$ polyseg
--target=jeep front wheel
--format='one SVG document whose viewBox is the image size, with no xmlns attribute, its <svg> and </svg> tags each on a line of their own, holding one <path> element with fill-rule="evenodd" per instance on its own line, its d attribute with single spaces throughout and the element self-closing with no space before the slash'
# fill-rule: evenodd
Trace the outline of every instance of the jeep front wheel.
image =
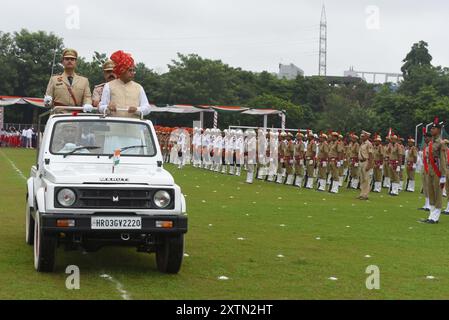
<svg viewBox="0 0 449 320">
<path fill-rule="evenodd" d="M 159 239 L 156 251 L 156 259 L 157 267 L 160 272 L 166 273 L 175 274 L 179 272 L 181 266 L 184 253 L 184 234 L 179 235 L 163 236 L 159 238 Z"/>
<path fill-rule="evenodd" d="M 56 235 L 45 235 L 42 231 L 41 223 L 39 213 L 37 210 L 34 226 L 34 263 L 35 269 L 39 272 L 51 272 L 54 270 L 55 260 L 55 255 L 57 242 Z"/>
</svg>

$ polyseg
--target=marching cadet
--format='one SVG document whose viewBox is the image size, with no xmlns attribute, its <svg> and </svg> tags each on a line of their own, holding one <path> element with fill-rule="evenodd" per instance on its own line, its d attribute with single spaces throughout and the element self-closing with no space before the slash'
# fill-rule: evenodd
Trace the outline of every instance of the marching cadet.
<svg viewBox="0 0 449 320">
<path fill-rule="evenodd" d="M 293 141 L 293 137 L 292 133 L 289 132 L 287 135 L 286 139 L 287 139 L 285 150 L 285 163 L 287 176 L 286 183 L 288 185 L 293 185 L 295 177 L 294 164 L 294 159 L 295 147 Z"/>
<path fill-rule="evenodd" d="M 335 132 L 331 132 L 331 141 L 329 144 L 328 158 L 329 162 L 329 173 L 331 177 L 331 181 L 330 192 L 336 194 L 339 190 L 339 169 L 341 165 L 340 160 L 341 154 L 343 151 L 343 147 L 338 141 L 339 133 Z"/>
<path fill-rule="evenodd" d="M 214 155 L 213 156 L 213 160 L 214 166 L 213 164 L 214 169 L 213 170 L 214 172 L 218 172 L 220 171 L 220 167 L 222 163 L 223 143 L 223 138 L 222 133 L 220 129 L 214 129 L 215 133 L 215 136 L 213 148 Z"/>
<path fill-rule="evenodd" d="M 442 189 L 446 183 L 447 150 L 446 145 L 442 142 L 441 135 L 441 126 L 436 118 L 431 128 L 432 139 L 430 140 L 428 148 L 428 159 L 429 175 L 427 183 L 428 187 L 430 207 L 430 214 L 428 219 L 422 221 L 431 224 L 438 224 L 442 207 Z"/>
<path fill-rule="evenodd" d="M 312 131 L 308 130 L 307 133 L 308 144 L 307 144 L 305 157 L 306 159 L 306 183 L 305 187 L 308 189 L 313 189 L 314 181 L 314 174 L 316 162 L 317 149 L 317 145 L 315 141 L 314 135 Z"/>
<path fill-rule="evenodd" d="M 234 176 L 235 172 L 235 152 L 236 148 L 237 132 L 236 130 L 231 130 L 230 133 L 230 137 L 228 145 L 228 149 L 226 150 L 227 154 L 226 153 L 227 160 L 227 164 L 229 167 L 229 174 Z"/>
<path fill-rule="evenodd" d="M 425 126 L 423 129 L 424 143 L 422 151 L 423 165 L 422 180 L 422 184 L 423 194 L 425 198 L 425 205 L 421 208 L 419 208 L 419 210 L 430 211 L 430 204 L 428 187 L 429 171 L 428 159 L 429 153 L 428 147 L 432 137 L 431 133 L 426 131 L 426 130 Z"/>
<path fill-rule="evenodd" d="M 271 130 L 270 132 L 269 147 L 270 156 L 269 161 L 268 176 L 267 181 L 270 182 L 274 182 L 276 177 L 276 175 L 278 168 L 278 157 L 279 137 L 279 133 L 276 131 Z"/>
<path fill-rule="evenodd" d="M 350 179 L 348 184 L 348 188 L 357 189 L 358 189 L 359 181 L 359 160 L 358 156 L 359 150 L 358 136 L 352 133 L 351 138 L 351 142 L 349 146 L 349 150 L 350 172 Z"/>
<path fill-rule="evenodd" d="M 131 55 L 121 51 L 117 51 L 111 55 L 110 59 L 114 62 L 115 65 L 113 73 L 119 78 L 105 84 L 99 106 L 99 112 L 102 113 L 108 111 L 115 116 L 124 117 L 138 117 L 137 112 L 139 112 L 144 116 L 150 113 L 150 106 L 145 91 L 141 85 L 133 81 L 135 76 L 135 65 L 134 60 Z"/>
<path fill-rule="evenodd" d="M 400 179 L 399 187 L 399 191 L 403 191 L 404 187 L 403 188 L 404 182 L 404 178 L 405 160 L 405 152 L 406 152 L 404 144 L 404 138 L 398 138 L 399 157 L 400 163 L 399 179 Z"/>
<path fill-rule="evenodd" d="M 346 137 L 348 138 L 344 139 L 344 159 L 343 168 L 344 166 L 343 172 L 344 178 L 344 182 L 348 180 L 349 179 L 350 169 L 349 146 L 351 142 L 350 139 L 350 137 Z M 343 184 L 340 185 L 343 186 Z"/>
<path fill-rule="evenodd" d="M 344 182 L 345 173 L 346 153 L 346 148 L 345 143 L 343 139 L 343 135 L 339 134 L 338 138 L 339 150 L 339 159 L 340 165 L 338 169 L 339 181 L 339 187 L 342 187 Z"/>
<path fill-rule="evenodd" d="M 361 191 L 360 195 L 358 199 L 363 200 L 368 200 L 368 196 L 370 191 L 371 179 L 371 172 L 374 166 L 373 147 L 369 139 L 372 134 L 363 130 L 361 136 L 362 140 L 362 144 L 360 146 L 359 151 L 360 173 Z"/>
<path fill-rule="evenodd" d="M 285 158 L 286 150 L 286 140 L 285 140 L 287 135 L 286 132 L 282 132 L 279 136 L 278 153 L 278 165 L 277 178 L 276 182 L 279 184 L 283 184 L 284 183 L 284 179 L 286 172 Z"/>
<path fill-rule="evenodd" d="M 247 157 L 247 169 L 248 167 L 246 183 L 252 184 L 254 180 L 254 177 L 255 167 L 257 163 L 257 140 L 255 131 L 251 129 L 250 129 L 246 131 L 247 135 L 246 150 L 248 156 Z"/>
<path fill-rule="evenodd" d="M 448 146 L 449 144 L 449 140 L 446 139 L 442 141 L 445 144 L 447 152 L 446 150 L 446 154 L 447 160 L 446 169 L 446 173 L 449 172 L 449 150 Z M 446 194 L 449 194 L 448 189 L 449 191 L 449 179 L 446 179 L 445 187 L 444 189 L 446 192 Z M 445 210 L 442 213 L 442 214 L 447 215 L 449 215 L 449 199 Z"/>
<path fill-rule="evenodd" d="M 178 169 L 182 169 L 185 164 L 185 163 L 187 156 L 189 143 L 186 132 L 185 130 L 178 130 L 178 138 L 176 142 L 177 154 L 178 155 L 177 159 L 178 165 Z"/>
<path fill-rule="evenodd" d="M 230 151 L 230 131 L 227 129 L 225 129 L 222 134 L 222 153 L 223 155 L 221 172 L 222 174 L 226 174 L 228 173 L 227 168 L 230 163 L 229 161 L 228 163 L 228 153 L 232 153 Z"/>
<path fill-rule="evenodd" d="M 409 137 L 408 142 L 408 149 L 406 152 L 407 177 L 406 191 L 409 192 L 414 192 L 415 190 L 415 173 L 417 165 L 418 155 L 418 151 L 416 146 L 415 145 L 415 140 Z"/>
<path fill-rule="evenodd" d="M 389 134 L 386 138 L 386 143 L 384 147 L 384 155 L 383 176 L 383 187 L 388 189 L 389 191 L 391 187 L 391 183 L 392 173 L 390 169 L 390 151 L 392 148 L 391 137 Z"/>
<path fill-rule="evenodd" d="M 44 104 L 49 107 L 68 106 L 83 106 L 83 112 L 89 112 L 93 111 L 91 92 L 88 79 L 75 73 L 78 55 L 77 51 L 73 49 L 64 49 L 62 56 L 62 63 L 65 71 L 60 75 L 52 76 L 49 81 L 44 98 Z"/>
<path fill-rule="evenodd" d="M 94 108 L 98 107 L 102 97 L 103 89 L 106 83 L 115 80 L 116 78 L 115 74 L 113 72 L 115 65 L 113 61 L 111 60 L 107 60 L 103 65 L 103 74 L 105 82 L 94 87 L 94 89 L 92 95 L 92 104 Z"/>
<path fill-rule="evenodd" d="M 235 160 L 236 168 L 235 175 L 240 177 L 241 173 L 241 168 L 244 163 L 244 155 L 245 151 L 244 138 L 243 131 L 239 129 L 236 133 L 235 148 Z"/>
<path fill-rule="evenodd" d="M 258 164 L 257 175 L 257 179 L 261 180 L 265 180 L 267 173 L 267 152 L 268 144 L 267 135 L 264 130 L 260 128 L 258 131 L 257 141 L 258 149 L 258 156 L 257 160 Z"/>
<path fill-rule="evenodd" d="M 391 138 L 391 142 L 388 146 L 388 152 L 390 156 L 390 164 L 391 184 L 390 195 L 395 196 L 399 196 L 399 183 L 400 185 L 399 173 L 401 169 L 400 156 L 400 149 L 397 136 L 393 135 Z"/>
<path fill-rule="evenodd" d="M 382 188 L 382 169 L 384 162 L 384 148 L 382 144 L 382 138 L 378 135 L 377 135 L 374 140 L 373 152 L 374 162 L 374 173 L 373 171 L 374 186 L 373 191 L 377 193 L 380 193 Z"/>
<path fill-rule="evenodd" d="M 320 191 L 325 191 L 326 189 L 327 170 L 328 166 L 328 162 L 329 146 L 327 142 L 328 137 L 326 134 L 322 133 L 320 136 L 320 143 L 318 149 L 317 163 L 318 165 L 318 186 L 317 190 Z"/>
<path fill-rule="evenodd" d="M 300 131 L 297 132 L 294 148 L 294 153 L 295 161 L 294 159 L 295 167 L 294 169 L 295 173 L 295 181 L 294 185 L 300 188 L 302 187 L 302 185 L 304 177 L 304 169 L 305 149 L 305 145 L 303 140 L 304 136 Z"/>
</svg>

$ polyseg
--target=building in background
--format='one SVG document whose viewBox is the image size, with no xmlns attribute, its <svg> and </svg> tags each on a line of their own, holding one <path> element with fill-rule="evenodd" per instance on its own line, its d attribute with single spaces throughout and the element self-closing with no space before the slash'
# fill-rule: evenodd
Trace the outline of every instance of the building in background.
<svg viewBox="0 0 449 320">
<path fill-rule="evenodd" d="M 278 78 L 282 79 L 292 80 L 296 79 L 297 76 L 304 76 L 304 71 L 295 65 L 291 63 L 289 65 L 279 64 L 279 73 L 277 74 Z"/>
</svg>

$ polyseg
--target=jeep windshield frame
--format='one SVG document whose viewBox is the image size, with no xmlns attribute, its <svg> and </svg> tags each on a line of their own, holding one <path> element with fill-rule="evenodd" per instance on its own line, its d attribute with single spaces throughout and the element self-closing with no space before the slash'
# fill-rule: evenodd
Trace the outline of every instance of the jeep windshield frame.
<svg viewBox="0 0 449 320">
<path fill-rule="evenodd" d="M 141 137 L 145 139 L 136 144 L 141 144 L 146 146 L 146 153 L 144 154 L 121 153 L 120 157 L 140 157 L 151 158 L 157 156 L 157 145 L 156 145 L 153 133 L 149 124 L 145 122 L 140 122 L 121 120 L 116 120 L 109 118 L 103 119 L 80 119 L 60 120 L 54 123 L 52 130 L 48 151 L 53 155 L 60 155 L 62 156 L 67 155 L 67 151 L 58 151 L 54 150 L 55 145 L 54 144 L 56 139 L 55 135 L 59 125 L 64 124 L 71 124 L 76 126 L 80 126 L 78 130 L 82 129 L 81 124 L 88 123 L 88 127 L 93 126 L 95 124 L 103 126 L 120 125 L 126 124 L 127 125 L 131 125 L 137 127 L 133 130 L 139 129 L 142 130 Z M 112 152 L 105 152 L 106 136 L 103 137 L 105 140 L 99 149 L 103 152 L 96 153 L 94 152 L 85 153 L 79 152 L 74 153 L 72 156 L 108 157 L 112 155 L 116 149 L 128 146 L 130 142 L 121 142 L 124 144 L 115 146 L 110 150 Z M 137 139 L 140 137 L 134 136 L 126 136 L 126 138 Z M 144 147 L 137 150 L 143 150 L 145 153 Z M 124 137 L 119 135 L 120 136 L 110 136 L 113 137 Z M 82 139 L 79 131 L 80 139 Z M 79 144 L 82 145 L 80 140 Z M 76 142 L 71 144 L 76 144 Z"/>
</svg>

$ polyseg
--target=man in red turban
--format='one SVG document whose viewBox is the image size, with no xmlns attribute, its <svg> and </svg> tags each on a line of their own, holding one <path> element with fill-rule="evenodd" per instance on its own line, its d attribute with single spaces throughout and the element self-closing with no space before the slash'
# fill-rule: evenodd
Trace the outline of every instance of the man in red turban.
<svg viewBox="0 0 449 320">
<path fill-rule="evenodd" d="M 112 54 L 110 58 L 115 63 L 114 74 L 119 78 L 108 83 L 104 87 L 102 97 L 99 107 L 99 111 L 102 113 L 107 110 L 116 116 L 123 117 L 134 117 L 138 111 L 144 115 L 150 114 L 150 106 L 146 95 L 142 86 L 139 84 L 133 81 L 135 74 L 135 65 L 134 60 L 131 55 L 120 50 Z"/>
</svg>

